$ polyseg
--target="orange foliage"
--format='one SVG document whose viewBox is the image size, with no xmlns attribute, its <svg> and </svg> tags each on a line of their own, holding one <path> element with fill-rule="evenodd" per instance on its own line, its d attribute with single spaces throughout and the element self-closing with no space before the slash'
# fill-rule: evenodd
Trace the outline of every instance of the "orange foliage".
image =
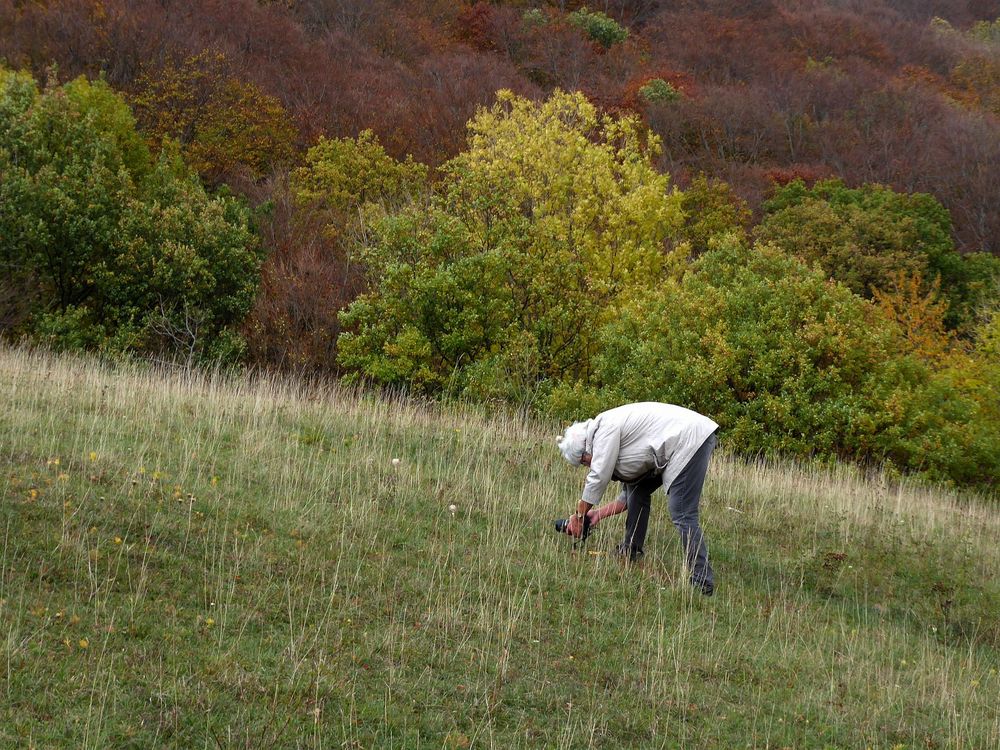
<svg viewBox="0 0 1000 750">
<path fill-rule="evenodd" d="M 906 353 L 911 353 L 927 361 L 940 363 L 953 347 L 953 337 L 944 324 L 944 318 L 948 310 L 948 303 L 939 296 L 940 279 L 936 278 L 928 288 L 919 273 L 908 273 L 900 269 L 890 280 L 887 288 L 874 290 L 874 302 L 886 317 L 898 326 Z"/>
<path fill-rule="evenodd" d="M 494 39 L 495 31 L 495 13 L 494 6 L 481 0 L 473 5 L 463 7 L 458 14 L 456 21 L 456 36 L 459 40 L 469 44 L 478 50 L 497 51 L 497 46 Z"/>
<path fill-rule="evenodd" d="M 1000 117 L 1000 59 L 978 56 L 969 58 L 958 64 L 952 72 L 951 78 L 955 85 L 959 87 L 965 96 L 966 101 L 995 115 Z"/>
<path fill-rule="evenodd" d="M 951 100 L 956 102 L 966 107 L 974 107 L 979 105 L 977 97 L 969 91 L 957 86 L 943 77 L 922 66 L 906 65 L 901 70 L 898 79 L 907 84 L 935 91 Z"/>
</svg>

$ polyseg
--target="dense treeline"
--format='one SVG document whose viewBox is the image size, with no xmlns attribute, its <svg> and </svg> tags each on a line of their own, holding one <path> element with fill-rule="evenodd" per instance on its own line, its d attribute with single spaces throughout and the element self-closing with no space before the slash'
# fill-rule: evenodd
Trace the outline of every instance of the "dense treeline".
<svg viewBox="0 0 1000 750">
<path fill-rule="evenodd" d="M 285 3 L 208 3 L 180 12 L 171 2 L 0 3 L 0 242 L 0 325 L 8 338 L 27 336 L 54 346 L 321 369 L 382 384 L 571 416 L 629 399 L 667 399 L 715 415 L 742 450 L 878 462 L 964 484 L 992 487 L 1000 473 L 1000 367 L 998 213 L 1000 22 L 972 4 L 940 5 L 934 19 L 915 2 L 831 8 L 824 4 L 750 3 L 735 11 L 720 3 L 408 3 L 313 0 Z"/>
</svg>

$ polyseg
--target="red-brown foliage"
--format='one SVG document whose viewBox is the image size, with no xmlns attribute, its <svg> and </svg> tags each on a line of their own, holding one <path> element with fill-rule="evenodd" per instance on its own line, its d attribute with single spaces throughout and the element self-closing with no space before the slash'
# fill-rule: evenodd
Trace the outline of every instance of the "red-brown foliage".
<svg viewBox="0 0 1000 750">
<path fill-rule="evenodd" d="M 473 5 L 462 7 L 456 19 L 456 38 L 460 41 L 464 42 L 477 49 L 494 52 L 499 51 L 495 38 L 498 34 L 497 25 L 498 8 L 490 3 L 480 0 Z"/>
<path fill-rule="evenodd" d="M 808 164 L 791 164 L 785 166 L 766 169 L 762 172 L 764 177 L 777 185 L 782 186 L 796 180 L 801 180 L 809 187 L 819 180 L 828 179 L 834 176 L 829 168 L 824 165 Z"/>
<path fill-rule="evenodd" d="M 895 63 L 894 56 L 885 43 L 880 33 L 881 28 L 855 13 L 844 9 L 837 9 L 827 6 L 803 6 L 782 14 L 798 56 L 813 60 L 842 62 L 851 58 L 859 59 L 877 67 L 891 66 Z"/>
<path fill-rule="evenodd" d="M 338 312 L 360 292 L 362 281 L 357 269 L 351 267 L 344 251 L 324 234 L 325 219 L 296 208 L 283 180 L 278 179 L 259 196 L 272 195 L 273 211 L 260 222 L 260 234 L 269 254 L 263 269 L 260 289 L 253 309 L 244 326 L 250 357 L 255 362 L 285 369 L 313 371 L 335 371 L 336 341 L 340 331 Z"/>
<path fill-rule="evenodd" d="M 996 115 L 996 62 L 961 32 L 975 21 L 1000 16 L 997 0 L 870 0 L 864 3 L 692 0 L 553 1 L 544 4 L 544 24 L 524 23 L 524 11 L 539 4 L 522 1 L 394 0 L 209 0 L 193 4 L 170 0 L 66 0 L 34 3 L 0 0 L 0 57 L 41 74 L 54 61 L 61 77 L 103 74 L 113 86 L 133 93 L 139 77 L 205 52 L 224 54 L 231 75 L 277 98 L 295 120 L 302 149 L 320 135 L 349 136 L 371 127 L 392 154 L 438 164 L 463 148 L 466 119 L 502 86 L 538 98 L 555 88 L 583 90 L 593 102 L 609 110 L 641 110 L 664 141 L 663 167 L 679 177 L 700 171 L 731 181 L 736 192 L 754 205 L 774 179 L 808 170 L 839 176 L 850 184 L 876 180 L 898 189 L 931 191 L 951 210 L 960 247 L 1000 251 L 1000 218 L 995 205 L 1000 124 Z M 564 17 L 568 11 L 585 4 L 631 27 L 628 41 L 601 51 Z M 680 101 L 645 109 L 635 100 L 639 87 L 659 76 L 686 94 Z M 934 15 L 949 20 L 955 32 L 943 33 L 929 24 Z"/>
</svg>

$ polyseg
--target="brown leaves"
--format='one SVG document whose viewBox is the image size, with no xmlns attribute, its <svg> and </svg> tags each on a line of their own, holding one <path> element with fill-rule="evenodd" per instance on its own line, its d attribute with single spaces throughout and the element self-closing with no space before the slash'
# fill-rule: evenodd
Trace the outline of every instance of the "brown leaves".
<svg viewBox="0 0 1000 750">
<path fill-rule="evenodd" d="M 139 80 L 139 93 L 134 96 L 133 102 L 139 123 L 152 143 L 159 144 L 165 137 L 179 141 L 185 158 L 209 183 L 220 184 L 239 176 L 255 180 L 267 175 L 275 166 L 289 162 L 294 154 L 298 132 L 289 114 L 278 100 L 231 73 L 225 56 L 221 53 L 205 51 L 187 58 L 179 66 L 170 63 L 158 71 L 144 75 Z"/>
</svg>

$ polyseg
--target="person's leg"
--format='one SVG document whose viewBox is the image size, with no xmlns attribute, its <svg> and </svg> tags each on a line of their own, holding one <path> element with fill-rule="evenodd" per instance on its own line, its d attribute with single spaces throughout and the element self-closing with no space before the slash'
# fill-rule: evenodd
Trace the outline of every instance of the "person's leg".
<svg viewBox="0 0 1000 750">
<path fill-rule="evenodd" d="M 635 559 L 643 554 L 644 541 L 647 533 L 651 494 L 660 486 L 659 478 L 654 476 L 632 483 L 623 483 L 623 493 L 627 511 L 625 532 L 623 541 L 619 548 L 621 553 L 628 555 L 630 559 Z"/>
<path fill-rule="evenodd" d="M 699 507 L 700 499 L 709 461 L 717 442 L 717 437 L 713 434 L 705 441 L 668 489 L 669 509 L 672 521 L 679 533 L 690 575 L 691 583 L 708 595 L 714 591 L 714 575 L 708 559 L 707 545 L 699 523 Z"/>
</svg>

